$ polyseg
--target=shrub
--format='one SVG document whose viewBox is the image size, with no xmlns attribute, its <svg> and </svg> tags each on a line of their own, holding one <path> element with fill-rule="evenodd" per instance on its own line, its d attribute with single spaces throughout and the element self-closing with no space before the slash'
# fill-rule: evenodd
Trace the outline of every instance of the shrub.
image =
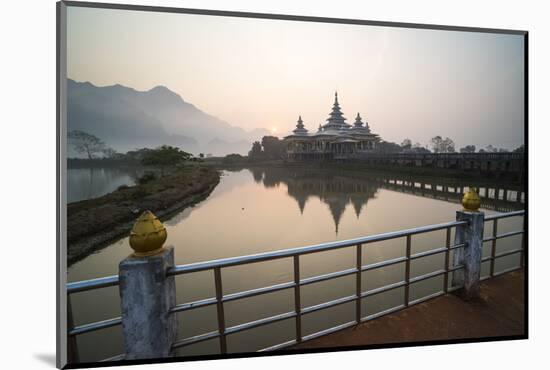
<svg viewBox="0 0 550 370">
<path fill-rule="evenodd" d="M 146 184 L 156 179 L 156 177 L 155 173 L 151 172 L 146 172 L 144 175 L 139 178 L 138 177 L 138 182 L 141 186 L 142 185 Z"/>
</svg>

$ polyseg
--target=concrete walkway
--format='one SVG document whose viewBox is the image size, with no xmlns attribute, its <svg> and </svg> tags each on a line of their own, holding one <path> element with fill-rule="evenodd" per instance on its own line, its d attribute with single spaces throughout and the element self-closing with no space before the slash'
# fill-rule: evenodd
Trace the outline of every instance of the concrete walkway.
<svg viewBox="0 0 550 370">
<path fill-rule="evenodd" d="M 479 338 L 518 335 L 525 335 L 524 318 L 524 270 L 520 270 L 483 281 L 481 285 L 481 297 L 476 300 L 467 302 L 452 294 L 448 294 L 357 326 L 300 344 L 294 347 L 298 349 L 382 344 L 457 339 Z"/>
</svg>

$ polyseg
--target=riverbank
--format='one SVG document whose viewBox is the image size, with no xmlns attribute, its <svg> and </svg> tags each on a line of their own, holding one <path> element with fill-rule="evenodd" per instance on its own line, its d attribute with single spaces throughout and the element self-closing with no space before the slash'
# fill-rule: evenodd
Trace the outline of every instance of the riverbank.
<svg viewBox="0 0 550 370">
<path fill-rule="evenodd" d="M 220 181 L 220 173 L 216 169 L 205 166 L 195 165 L 178 169 L 165 176 L 153 179 L 146 183 L 122 188 L 98 198 L 71 203 L 67 207 L 67 262 L 69 266 L 107 245 L 107 243 L 123 235 L 128 234 L 136 219 L 144 210 L 150 210 L 161 219 L 169 217 L 175 212 L 192 205 L 206 198 Z"/>
</svg>

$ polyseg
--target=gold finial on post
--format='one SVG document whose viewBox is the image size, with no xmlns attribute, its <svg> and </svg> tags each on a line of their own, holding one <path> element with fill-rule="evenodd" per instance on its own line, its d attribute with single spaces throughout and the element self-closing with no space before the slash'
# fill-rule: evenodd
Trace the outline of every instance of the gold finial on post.
<svg viewBox="0 0 550 370">
<path fill-rule="evenodd" d="M 147 210 L 137 219 L 131 231 L 129 241 L 131 247 L 134 251 L 134 256 L 141 257 L 155 255 L 163 250 L 163 245 L 167 238 L 167 234 L 166 229 L 162 223 L 152 212 Z"/>
<path fill-rule="evenodd" d="M 479 195 L 477 193 L 476 189 L 473 187 L 469 187 L 469 189 L 464 195 L 462 200 L 462 204 L 464 208 L 464 210 L 472 212 L 476 212 L 479 210 L 480 204 L 481 203 Z"/>
</svg>

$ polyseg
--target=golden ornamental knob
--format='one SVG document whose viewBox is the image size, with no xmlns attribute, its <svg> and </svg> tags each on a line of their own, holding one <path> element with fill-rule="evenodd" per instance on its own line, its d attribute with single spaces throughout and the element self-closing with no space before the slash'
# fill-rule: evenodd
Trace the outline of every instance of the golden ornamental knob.
<svg viewBox="0 0 550 370">
<path fill-rule="evenodd" d="M 477 212 L 479 209 L 481 201 L 479 196 L 476 191 L 477 190 L 473 187 L 469 187 L 469 189 L 464 195 L 462 200 L 462 204 L 465 210 L 468 211 L 473 212 Z"/>
<path fill-rule="evenodd" d="M 158 253 L 163 250 L 163 245 L 167 238 L 167 234 L 166 229 L 162 223 L 152 212 L 147 210 L 137 219 L 131 231 L 129 239 L 130 246 L 134 251 L 134 255 L 139 257 L 150 256 Z"/>
</svg>

